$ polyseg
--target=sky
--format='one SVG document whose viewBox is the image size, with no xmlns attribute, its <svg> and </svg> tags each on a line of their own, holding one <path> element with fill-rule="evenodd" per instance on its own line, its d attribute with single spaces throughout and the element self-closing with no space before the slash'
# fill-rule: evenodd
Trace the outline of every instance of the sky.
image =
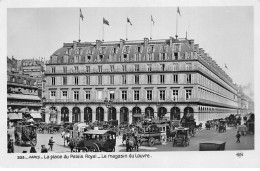
<svg viewBox="0 0 260 171">
<path fill-rule="evenodd" d="M 128 40 L 143 40 L 145 37 L 150 38 L 151 22 L 151 14 L 155 22 L 152 33 L 152 39 L 166 39 L 176 34 L 176 29 L 177 7 L 173 6 L 169 7 L 81 7 L 84 18 L 81 22 L 79 16 L 79 8 L 7 8 L 7 54 L 9 57 L 13 56 L 17 59 L 29 59 L 43 57 L 47 59 L 59 48 L 63 47 L 63 43 L 69 43 L 79 39 L 79 23 L 80 20 L 80 35 L 81 42 L 94 42 L 102 39 L 102 25 L 103 17 L 109 21 L 110 25 L 104 25 L 104 41 L 118 41 L 126 38 L 126 18 L 128 17 L 133 25 L 128 25 Z M 253 85 L 254 79 L 254 8 L 249 6 L 225 6 L 189 7 L 181 6 L 180 9 L 181 16 L 178 16 L 178 32 L 179 38 L 185 38 L 186 32 L 189 39 L 194 39 L 196 44 L 199 44 L 226 72 L 233 80 L 236 84 L 245 86 L 249 84 Z M 228 69 L 225 68 L 225 63 Z"/>
</svg>

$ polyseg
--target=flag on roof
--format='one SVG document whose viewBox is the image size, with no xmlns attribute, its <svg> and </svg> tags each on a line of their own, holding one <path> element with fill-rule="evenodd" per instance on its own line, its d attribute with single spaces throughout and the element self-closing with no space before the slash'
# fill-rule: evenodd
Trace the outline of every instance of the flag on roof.
<svg viewBox="0 0 260 171">
<path fill-rule="evenodd" d="M 151 16 L 151 21 L 153 22 L 153 26 L 155 22 L 154 21 L 152 15 Z"/>
<path fill-rule="evenodd" d="M 227 65 L 225 63 L 225 68 L 228 69 Z"/>
<path fill-rule="evenodd" d="M 129 18 L 127 16 L 127 22 L 130 23 L 131 26 L 132 24 Z"/>
<path fill-rule="evenodd" d="M 109 25 L 109 21 L 104 18 L 103 19 L 103 24 Z"/>
<path fill-rule="evenodd" d="M 83 20 L 84 17 L 80 8 L 80 18 Z"/>
<path fill-rule="evenodd" d="M 177 9 L 177 14 L 178 12 L 181 17 L 179 6 Z"/>
</svg>

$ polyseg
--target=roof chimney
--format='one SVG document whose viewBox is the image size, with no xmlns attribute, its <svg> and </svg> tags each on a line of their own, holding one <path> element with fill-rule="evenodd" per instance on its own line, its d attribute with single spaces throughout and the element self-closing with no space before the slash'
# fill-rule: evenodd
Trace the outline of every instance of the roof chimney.
<svg viewBox="0 0 260 171">
<path fill-rule="evenodd" d="M 199 50 L 199 44 L 194 44 L 194 50 L 198 52 Z"/>
<path fill-rule="evenodd" d="M 97 40 L 96 41 L 96 48 L 99 49 L 102 42 L 103 41 Z"/>
<path fill-rule="evenodd" d="M 169 38 L 170 42 L 170 47 L 171 47 L 173 43 L 173 39 L 175 38 L 171 37 Z"/>
<path fill-rule="evenodd" d="M 73 49 L 76 49 L 77 47 L 77 41 L 73 41 Z"/>
<path fill-rule="evenodd" d="M 149 42 L 149 39 L 148 38 L 144 38 L 144 47 L 147 47 Z"/>
<path fill-rule="evenodd" d="M 190 39 L 189 42 L 189 43 L 193 48 L 194 44 L 194 39 Z"/>
<path fill-rule="evenodd" d="M 125 40 L 124 39 L 120 39 L 120 48 L 122 48 L 125 42 Z"/>
</svg>

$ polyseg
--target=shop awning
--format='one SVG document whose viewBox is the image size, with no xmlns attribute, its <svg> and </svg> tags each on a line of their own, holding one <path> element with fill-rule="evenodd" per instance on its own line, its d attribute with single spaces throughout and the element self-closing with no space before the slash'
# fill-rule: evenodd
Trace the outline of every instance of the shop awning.
<svg viewBox="0 0 260 171">
<path fill-rule="evenodd" d="M 8 116 L 9 120 L 22 120 L 22 113 L 9 113 Z"/>
<path fill-rule="evenodd" d="M 8 94 L 7 97 L 9 99 L 15 99 L 30 100 L 40 100 L 38 101 L 42 100 L 37 96 L 30 95 L 18 94 Z"/>
<path fill-rule="evenodd" d="M 41 119 L 42 117 L 40 113 L 36 112 L 32 112 L 30 115 L 35 119 Z"/>
</svg>

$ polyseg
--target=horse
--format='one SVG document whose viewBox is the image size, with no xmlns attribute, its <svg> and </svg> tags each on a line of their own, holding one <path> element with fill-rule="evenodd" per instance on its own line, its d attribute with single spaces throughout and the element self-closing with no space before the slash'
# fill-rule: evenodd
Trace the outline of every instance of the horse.
<svg viewBox="0 0 260 171">
<path fill-rule="evenodd" d="M 126 140 L 126 152 L 130 151 L 130 152 L 134 149 L 136 149 L 137 153 L 139 149 L 139 141 L 137 136 L 128 136 Z"/>
</svg>

